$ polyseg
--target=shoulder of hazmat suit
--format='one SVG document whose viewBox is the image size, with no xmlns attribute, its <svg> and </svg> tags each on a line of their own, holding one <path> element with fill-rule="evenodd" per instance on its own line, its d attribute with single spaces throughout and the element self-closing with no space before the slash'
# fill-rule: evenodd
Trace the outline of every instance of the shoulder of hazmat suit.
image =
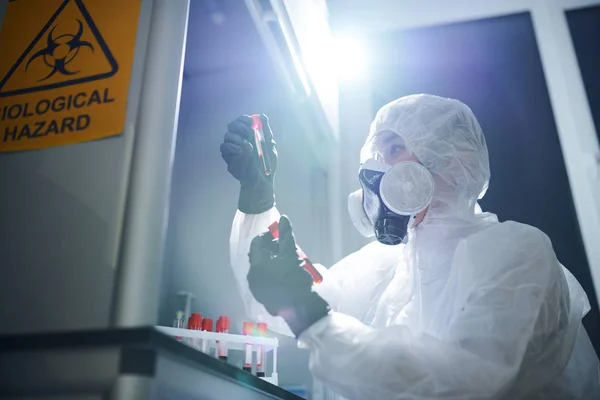
<svg viewBox="0 0 600 400">
<path fill-rule="evenodd" d="M 408 242 L 394 247 L 371 243 L 324 272 L 324 282 L 314 288 L 332 307 L 333 311 L 300 335 L 300 345 L 310 350 L 310 368 L 314 375 L 327 386 L 348 399 L 600 399 L 598 360 L 581 321 L 590 308 L 587 297 L 576 279 L 558 262 L 548 237 L 536 228 L 514 222 L 499 223 L 494 215 L 480 211 L 476 201 L 485 194 L 490 177 L 488 155 L 483 133 L 471 110 L 459 101 L 424 95 L 401 98 L 383 107 L 376 115 L 360 159 L 372 155 L 378 134 L 391 131 L 401 136 L 408 148 L 431 173 L 435 183 L 434 196 L 424 221 L 409 231 Z M 248 252 L 248 242 L 278 216 L 275 209 L 258 216 L 236 215 L 231 239 L 232 261 L 243 294 L 248 303 L 251 316 L 259 318 L 269 316 L 251 297 L 244 284 L 248 261 L 234 255 Z M 277 328 L 286 329 L 282 321 Z"/>
</svg>

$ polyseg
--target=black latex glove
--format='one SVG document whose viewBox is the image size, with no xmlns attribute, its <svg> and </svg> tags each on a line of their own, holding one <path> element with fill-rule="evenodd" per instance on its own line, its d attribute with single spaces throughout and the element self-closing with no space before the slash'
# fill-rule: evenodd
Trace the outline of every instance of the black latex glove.
<svg viewBox="0 0 600 400">
<path fill-rule="evenodd" d="M 301 333 L 327 314 L 329 310 L 328 304 L 317 294 L 311 291 L 312 281 L 311 275 L 302 268 L 303 260 L 298 258 L 295 241 L 290 221 L 286 216 L 282 216 L 279 222 L 279 240 L 275 240 L 270 232 L 255 237 L 251 244 L 249 256 L 250 260 L 250 268 L 247 278 L 251 292 L 257 301 L 264 305 L 266 309 L 272 316 L 282 316 L 297 338 Z"/>
<path fill-rule="evenodd" d="M 274 184 L 274 177 L 277 165 L 277 152 L 271 129 L 266 115 L 261 115 L 265 142 L 263 151 L 265 157 L 269 158 L 271 169 L 271 175 L 265 175 L 262 162 L 259 158 L 255 149 L 254 134 L 252 127 L 252 120 L 249 116 L 244 115 L 228 124 L 228 131 L 225 135 L 224 141 L 220 147 L 222 157 L 227 164 L 229 172 L 240 182 L 241 186 L 238 203 L 238 209 L 247 214 L 259 214 L 269 210 L 275 205 Z"/>
</svg>

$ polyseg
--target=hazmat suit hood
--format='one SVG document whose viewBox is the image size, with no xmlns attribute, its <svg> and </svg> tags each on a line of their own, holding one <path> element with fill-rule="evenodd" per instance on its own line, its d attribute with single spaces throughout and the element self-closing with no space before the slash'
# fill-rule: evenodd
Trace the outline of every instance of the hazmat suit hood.
<svg viewBox="0 0 600 400">
<path fill-rule="evenodd" d="M 381 133 L 391 131 L 402 137 L 407 147 L 432 174 L 435 182 L 434 197 L 427 213 L 427 219 L 448 218 L 470 219 L 474 218 L 477 200 L 483 197 L 489 185 L 490 176 L 489 157 L 485 139 L 481 127 L 470 108 L 458 100 L 423 94 L 402 97 L 387 104 L 380 109 L 371 125 L 369 134 L 361 152 L 361 164 L 377 151 L 377 140 Z"/>
</svg>

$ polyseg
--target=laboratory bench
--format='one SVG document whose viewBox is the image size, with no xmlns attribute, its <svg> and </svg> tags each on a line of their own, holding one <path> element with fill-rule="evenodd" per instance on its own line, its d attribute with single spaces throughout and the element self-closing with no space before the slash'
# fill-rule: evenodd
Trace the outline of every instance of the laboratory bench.
<svg viewBox="0 0 600 400">
<path fill-rule="evenodd" d="M 62 399 L 75 400 L 168 399 L 189 400 L 239 400 L 272 399 L 298 400 L 302 398 L 244 371 L 239 368 L 200 352 L 151 327 L 139 328 L 5 336 L 0 338 L 0 399 L 34 398 L 38 400 Z"/>
</svg>

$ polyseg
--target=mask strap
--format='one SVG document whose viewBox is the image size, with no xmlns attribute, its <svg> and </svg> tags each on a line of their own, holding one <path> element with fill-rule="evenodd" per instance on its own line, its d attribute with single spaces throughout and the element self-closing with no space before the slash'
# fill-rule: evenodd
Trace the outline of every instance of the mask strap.
<svg viewBox="0 0 600 400">
<path fill-rule="evenodd" d="M 417 214 L 410 216 L 409 225 L 408 223 L 409 228 L 414 228 L 414 225 L 416 221 L 417 215 Z"/>
</svg>

